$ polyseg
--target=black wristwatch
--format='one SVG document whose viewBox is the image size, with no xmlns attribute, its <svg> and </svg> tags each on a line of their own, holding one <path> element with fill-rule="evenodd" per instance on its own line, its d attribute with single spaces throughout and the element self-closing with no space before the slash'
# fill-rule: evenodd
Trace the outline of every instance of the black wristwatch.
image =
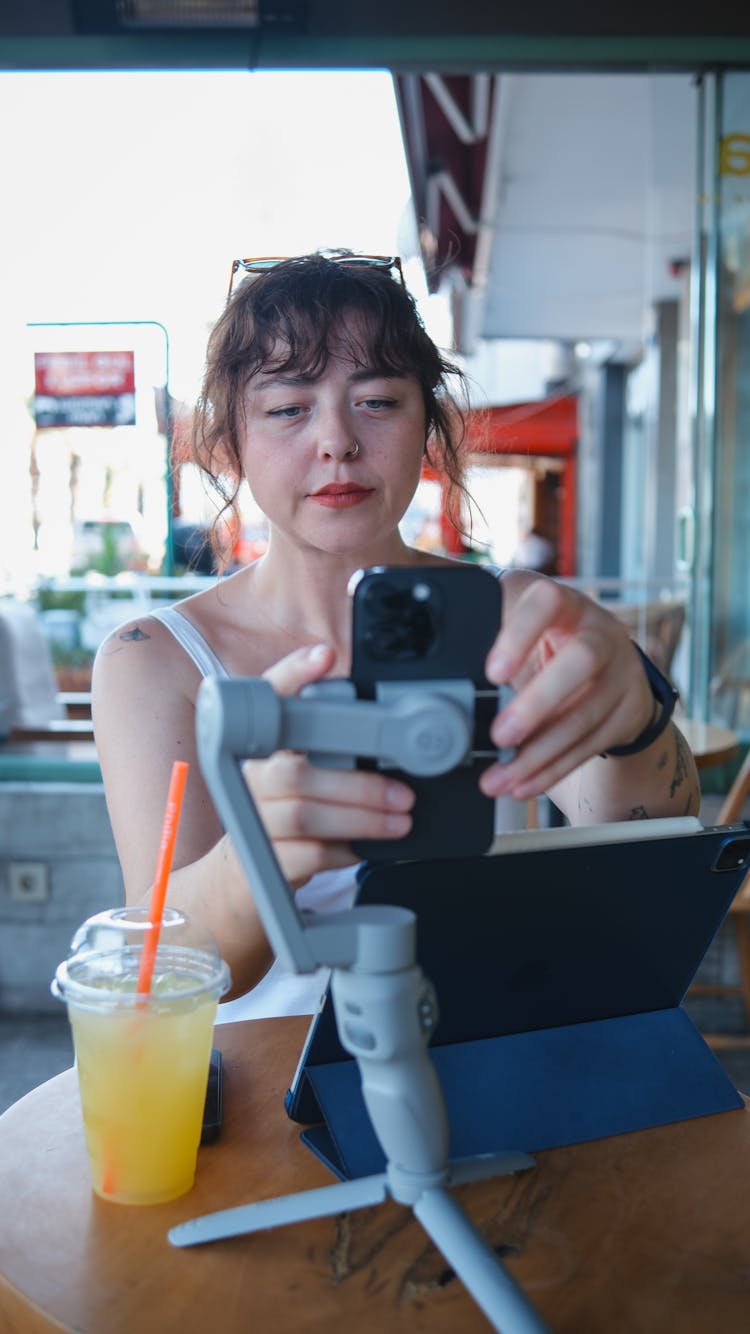
<svg viewBox="0 0 750 1334">
<path fill-rule="evenodd" d="M 678 697 L 678 692 L 672 684 L 636 643 L 632 641 L 640 657 L 654 697 L 661 707 L 657 715 L 632 743 L 612 746 L 604 752 L 604 756 L 622 757 L 636 754 L 646 749 L 660 736 L 667 726 L 672 716 Z"/>
</svg>

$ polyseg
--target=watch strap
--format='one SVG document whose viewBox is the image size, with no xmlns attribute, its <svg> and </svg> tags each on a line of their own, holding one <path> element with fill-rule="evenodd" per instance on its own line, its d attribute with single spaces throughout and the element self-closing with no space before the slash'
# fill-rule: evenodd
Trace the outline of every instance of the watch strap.
<svg viewBox="0 0 750 1334">
<path fill-rule="evenodd" d="M 656 666 L 635 641 L 631 641 L 640 657 L 644 670 L 653 694 L 660 708 L 651 721 L 631 743 L 609 747 L 603 754 L 607 756 L 620 757 L 637 754 L 646 749 L 659 737 L 666 728 L 672 716 L 678 697 L 678 692 L 669 680 Z"/>
</svg>

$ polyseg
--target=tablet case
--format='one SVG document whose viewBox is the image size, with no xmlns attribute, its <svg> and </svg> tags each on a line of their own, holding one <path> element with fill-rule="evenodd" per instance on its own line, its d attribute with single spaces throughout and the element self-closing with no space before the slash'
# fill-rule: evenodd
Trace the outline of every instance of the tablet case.
<svg viewBox="0 0 750 1334">
<path fill-rule="evenodd" d="M 451 1158 L 516 1148 L 531 1152 L 744 1106 L 742 1098 L 682 1007 L 682 1000 L 750 864 L 750 823 L 706 829 L 691 819 L 583 830 L 561 829 L 509 836 L 501 856 L 366 866 L 360 876 L 359 903 L 396 903 L 416 911 L 418 961 L 437 989 L 440 1016 L 430 1051 L 442 1084 L 450 1127 Z M 343 1180 L 383 1171 L 384 1157 L 362 1100 L 357 1064 L 339 1044 L 331 998 L 327 994 L 310 1030 L 286 1104 L 290 1117 L 308 1126 L 301 1139 Z"/>
</svg>

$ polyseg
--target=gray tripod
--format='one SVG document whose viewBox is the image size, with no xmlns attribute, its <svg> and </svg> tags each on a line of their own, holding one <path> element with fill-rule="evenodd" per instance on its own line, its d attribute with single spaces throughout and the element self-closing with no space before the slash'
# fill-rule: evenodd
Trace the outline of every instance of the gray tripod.
<svg viewBox="0 0 750 1334">
<path fill-rule="evenodd" d="M 469 681 L 406 684 L 373 701 L 357 700 L 350 681 L 323 682 L 292 698 L 279 698 L 266 680 L 204 680 L 198 697 L 197 728 L 199 754 L 207 785 L 240 859 L 273 950 L 288 971 L 307 974 L 324 965 L 332 969 L 331 987 L 340 1040 L 359 1065 L 364 1101 L 387 1162 L 385 1173 L 205 1215 L 175 1227 L 167 1234 L 173 1246 L 188 1246 L 377 1204 L 389 1196 L 410 1207 L 496 1329 L 504 1334 L 551 1334 L 549 1328 L 448 1190 L 451 1185 L 530 1168 L 535 1160 L 516 1151 L 449 1162 L 448 1131 L 442 1092 L 426 1048 L 437 1019 L 436 994 L 416 963 L 416 917 L 408 910 L 392 906 L 359 907 L 326 916 L 299 912 L 240 769 L 242 759 L 265 757 L 281 747 L 306 752 L 329 763 L 354 766 L 353 756 L 370 757 L 417 775 L 445 773 L 470 753 L 473 734 L 473 687 Z"/>
</svg>

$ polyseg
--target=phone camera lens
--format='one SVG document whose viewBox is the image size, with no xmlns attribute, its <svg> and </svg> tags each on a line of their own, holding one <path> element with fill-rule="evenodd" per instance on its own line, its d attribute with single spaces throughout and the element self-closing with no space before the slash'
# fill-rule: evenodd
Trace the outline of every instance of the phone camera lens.
<svg viewBox="0 0 750 1334">
<path fill-rule="evenodd" d="M 407 660 L 423 658 L 430 650 L 437 636 L 437 613 L 432 587 L 425 581 L 410 586 L 400 587 L 387 581 L 378 581 L 367 593 L 368 630 L 365 636 L 371 656 L 382 661 Z"/>
</svg>

